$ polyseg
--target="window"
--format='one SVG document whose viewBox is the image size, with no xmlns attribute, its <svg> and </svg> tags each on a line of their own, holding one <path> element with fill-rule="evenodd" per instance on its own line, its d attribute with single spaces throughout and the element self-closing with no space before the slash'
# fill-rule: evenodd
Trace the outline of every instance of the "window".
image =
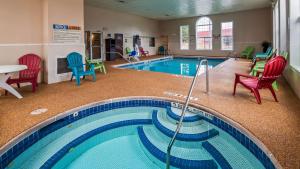
<svg viewBox="0 0 300 169">
<path fill-rule="evenodd" d="M 280 38 L 279 44 L 279 48 L 276 48 L 280 51 L 287 51 L 287 36 L 288 38 L 287 31 L 287 19 L 286 0 L 280 0 L 279 3 L 280 3 L 279 10 L 280 11 L 279 14 L 279 40 Z"/>
<path fill-rule="evenodd" d="M 185 26 L 180 26 L 180 49 L 183 50 L 188 50 L 189 48 L 189 26 L 187 25 L 183 25 Z"/>
<path fill-rule="evenodd" d="M 212 50 L 212 22 L 210 18 L 206 17 L 201 17 L 196 23 L 196 49 L 199 50 Z"/>
<path fill-rule="evenodd" d="M 221 50 L 233 50 L 233 22 L 222 22 L 221 25 Z"/>
</svg>

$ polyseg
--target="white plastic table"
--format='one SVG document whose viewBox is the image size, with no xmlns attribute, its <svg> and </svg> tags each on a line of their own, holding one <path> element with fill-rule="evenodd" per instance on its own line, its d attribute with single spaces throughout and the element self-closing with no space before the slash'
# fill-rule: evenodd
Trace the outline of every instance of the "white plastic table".
<svg viewBox="0 0 300 169">
<path fill-rule="evenodd" d="M 20 99 L 23 98 L 15 89 L 8 84 L 6 83 L 7 79 L 11 76 L 8 74 L 21 71 L 27 69 L 27 66 L 25 65 L 0 65 L 0 88 L 2 88 L 8 91 L 12 94 L 16 96 L 16 97 Z"/>
</svg>

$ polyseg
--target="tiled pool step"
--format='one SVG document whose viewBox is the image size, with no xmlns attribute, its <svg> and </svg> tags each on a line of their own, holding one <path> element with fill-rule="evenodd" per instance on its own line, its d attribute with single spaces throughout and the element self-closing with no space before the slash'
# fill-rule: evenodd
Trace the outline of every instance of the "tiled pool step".
<svg viewBox="0 0 300 169">
<path fill-rule="evenodd" d="M 246 152 L 241 152 L 241 150 L 237 147 L 233 145 L 223 138 L 221 137 L 216 137 L 214 138 L 209 140 L 202 143 L 202 146 L 210 153 L 223 169 L 250 169 L 263 168 L 262 164 L 257 164 L 257 163 L 246 158 L 245 153 L 248 153 Z"/>
<path fill-rule="evenodd" d="M 202 122 L 195 123 L 193 122 L 194 125 L 187 125 L 182 127 L 180 131 L 181 133 L 188 134 L 195 134 L 207 131 L 208 130 L 212 129 L 211 125 L 203 120 L 200 121 Z M 157 118 L 160 123 L 167 128 L 172 130 L 175 131 L 177 126 L 178 122 L 177 123 L 173 123 L 173 122 L 169 120 L 168 115 L 164 112 L 158 112 L 157 114 Z M 189 122 L 183 122 L 186 123 L 191 123 Z"/>
<path fill-rule="evenodd" d="M 216 129 L 212 129 L 207 125 L 202 124 L 202 125 L 195 126 L 189 127 L 182 127 L 176 138 L 179 140 L 184 141 L 203 141 L 218 135 L 219 133 Z M 155 110 L 152 114 L 152 120 L 155 127 L 160 131 L 171 138 L 175 134 L 176 124 L 173 124 L 169 121 L 168 120 L 166 116 L 167 115 L 162 112 L 158 113 L 159 112 Z"/>
<path fill-rule="evenodd" d="M 173 108 L 169 106 L 167 108 L 167 112 L 168 116 L 174 119 L 174 120 L 178 121 L 180 120 L 181 110 L 176 108 Z M 186 112 L 184 119 L 183 117 L 183 122 L 194 122 L 199 121 L 203 119 L 201 116 L 194 114 L 192 114 L 188 112 Z"/>
<path fill-rule="evenodd" d="M 170 164 L 175 167 L 183 169 L 217 169 L 218 167 L 215 161 L 211 159 L 201 160 L 190 160 L 182 158 L 181 158 L 171 155 L 170 158 Z M 138 130 L 138 134 L 140 139 L 142 143 L 145 147 L 150 153 L 161 161 L 164 162 L 166 161 L 166 153 L 155 146 L 158 146 L 162 149 L 161 145 L 155 144 L 157 145 L 152 144 L 152 143 L 147 136 L 148 132 L 147 130 L 147 134 L 146 134 L 143 128 L 144 127 L 139 126 L 137 130 Z M 174 148 L 177 149 L 173 152 L 177 152 L 184 150 L 179 148 L 178 149 Z M 192 151 L 188 150 L 192 153 L 196 153 L 196 151 Z M 183 154 L 181 155 L 187 155 L 184 151 L 182 152 Z"/>
<path fill-rule="evenodd" d="M 194 160 L 203 160 L 212 159 L 212 157 L 206 150 L 202 148 L 201 142 L 196 142 L 195 141 L 194 146 L 187 146 L 174 144 L 171 154 L 172 155 L 179 158 Z M 169 142 L 171 138 L 166 137 L 162 137 L 160 133 L 156 130 L 154 126 L 143 126 L 143 130 L 147 138 L 153 145 L 159 149 L 164 152 L 166 152 Z"/>
</svg>

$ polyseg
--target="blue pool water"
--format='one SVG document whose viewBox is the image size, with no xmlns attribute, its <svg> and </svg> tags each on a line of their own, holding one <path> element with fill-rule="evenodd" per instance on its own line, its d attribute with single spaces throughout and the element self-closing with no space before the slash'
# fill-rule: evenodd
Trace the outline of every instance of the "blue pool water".
<svg viewBox="0 0 300 169">
<path fill-rule="evenodd" d="M 99 144 L 90 149 L 86 151 L 75 159 L 76 160 L 71 161 L 68 156 L 62 159 L 53 169 L 59 169 L 63 168 L 70 169 L 81 169 L 85 168 L 98 169 L 114 169 L 112 168 L 129 169 L 136 168 L 149 169 L 162 168 L 160 167 L 148 158 L 141 147 L 139 140 L 135 131 L 137 126 L 132 127 L 126 127 L 123 129 L 116 129 L 112 132 L 123 132 L 116 138 L 115 136 L 111 136 L 111 139 L 101 144 Z M 84 145 L 81 145 L 82 149 L 86 149 Z M 78 151 L 77 149 L 73 151 Z"/>
<path fill-rule="evenodd" d="M 182 111 L 175 107 L 169 107 L 165 108 L 161 107 L 142 106 L 140 107 L 130 107 L 114 109 L 91 115 L 76 121 L 49 134 L 29 148 L 8 165 L 7 169 L 45 169 L 50 168 L 57 169 L 122 169 L 164 169 L 165 165 L 164 161 L 166 150 L 172 134 L 176 127 L 176 118 Z M 180 137 L 175 143 L 171 153 L 171 160 L 172 168 L 203 168 L 220 169 L 227 165 L 234 169 L 264 169 L 263 165 L 256 157 L 234 138 L 226 132 L 211 123 L 201 116 L 193 114 L 192 112 L 187 112 L 186 118 L 193 121 L 186 121 L 180 133 Z M 49 168 L 48 162 L 53 164 Z"/>
<path fill-rule="evenodd" d="M 160 72 L 178 75 L 189 76 L 194 76 L 196 73 L 197 68 L 199 63 L 199 59 L 197 58 L 168 58 L 170 59 L 157 60 L 148 62 L 144 62 L 139 64 L 131 64 L 123 66 L 122 67 L 122 68 L 126 68 L 138 70 L 143 70 L 147 71 Z M 208 59 L 208 63 L 210 69 L 225 61 L 225 59 Z M 199 73 L 203 73 L 205 69 L 204 65 L 201 66 L 201 72 Z"/>
</svg>

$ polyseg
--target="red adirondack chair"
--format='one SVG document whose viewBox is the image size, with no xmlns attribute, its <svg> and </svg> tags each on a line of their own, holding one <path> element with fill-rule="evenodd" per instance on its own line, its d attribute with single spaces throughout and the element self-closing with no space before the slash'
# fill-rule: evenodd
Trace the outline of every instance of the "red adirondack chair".
<svg viewBox="0 0 300 169">
<path fill-rule="evenodd" d="M 28 82 L 32 84 L 32 91 L 35 92 L 36 88 L 38 85 L 38 84 L 37 80 L 40 69 L 41 59 L 40 57 L 34 54 L 27 54 L 19 58 L 19 64 L 22 65 L 27 65 L 28 69 L 24 70 L 19 72 L 19 77 L 15 79 L 13 79 L 9 78 L 7 81 L 8 84 L 17 84 L 18 88 L 20 88 L 20 83 L 26 83 Z M 6 93 L 7 95 L 7 92 Z"/>
<path fill-rule="evenodd" d="M 141 54 L 141 56 L 147 56 L 149 53 L 149 51 L 144 51 L 143 47 L 139 47 L 139 50 Z"/>
<path fill-rule="evenodd" d="M 239 83 L 245 87 L 253 92 L 256 98 L 258 104 L 261 104 L 261 100 L 259 92 L 259 88 L 260 89 L 266 88 L 270 90 L 276 102 L 278 102 L 275 92 L 272 86 L 272 84 L 277 78 L 281 76 L 284 70 L 287 63 L 286 59 L 285 58 L 281 56 L 276 56 L 278 57 L 273 58 L 266 63 L 264 70 L 261 77 L 257 77 L 253 76 L 240 74 L 236 73 L 236 77 L 235 79 L 233 95 L 235 95 L 236 91 L 236 87 L 238 83 Z M 243 77 L 245 78 L 240 78 Z"/>
</svg>

